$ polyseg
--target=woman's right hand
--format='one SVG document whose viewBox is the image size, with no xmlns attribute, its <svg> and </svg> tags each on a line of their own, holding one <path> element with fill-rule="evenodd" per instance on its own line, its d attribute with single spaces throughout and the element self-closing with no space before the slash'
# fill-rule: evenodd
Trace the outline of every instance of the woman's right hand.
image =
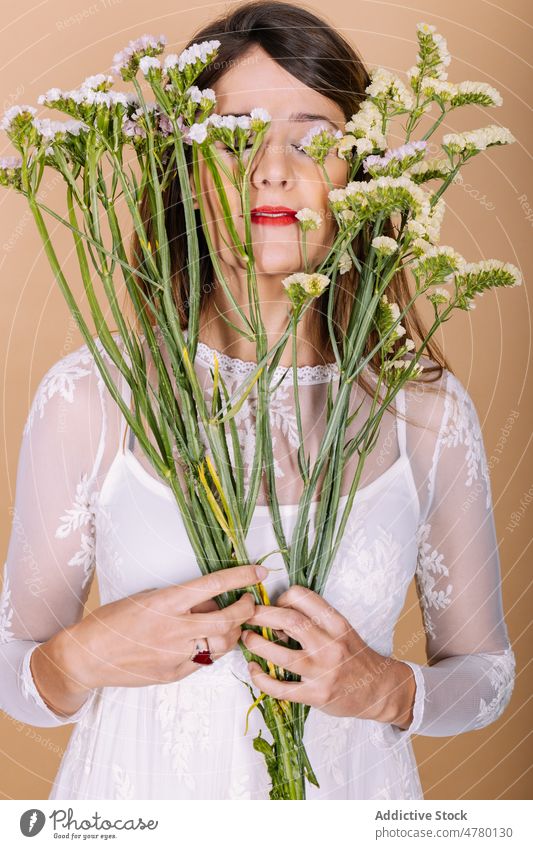
<svg viewBox="0 0 533 849">
<path fill-rule="evenodd" d="M 108 686 L 144 686 L 181 680 L 202 667 L 191 660 L 198 638 L 207 638 L 212 656 L 215 661 L 236 646 L 241 636 L 241 625 L 254 614 L 255 602 L 252 593 L 244 593 L 238 601 L 220 610 L 213 597 L 225 592 L 254 585 L 269 573 L 265 566 L 247 565 L 222 569 L 179 585 L 143 591 L 100 607 L 75 624 L 62 630 L 32 653 L 31 670 L 41 695 L 56 712 L 75 713 L 84 702 L 90 689 Z"/>
</svg>

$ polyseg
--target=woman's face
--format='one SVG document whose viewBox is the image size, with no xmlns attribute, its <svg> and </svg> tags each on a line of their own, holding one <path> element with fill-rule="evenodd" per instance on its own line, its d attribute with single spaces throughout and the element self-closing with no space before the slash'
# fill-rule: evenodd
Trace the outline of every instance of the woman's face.
<svg viewBox="0 0 533 849">
<path fill-rule="evenodd" d="M 297 211 L 306 206 L 321 213 L 324 220 L 317 231 L 307 231 L 306 248 L 309 270 L 316 268 L 327 253 L 336 232 L 336 223 L 327 203 L 329 187 L 319 166 L 304 152 L 298 149 L 300 141 L 313 126 L 343 131 L 346 119 L 340 107 L 333 101 L 308 87 L 279 66 L 261 47 L 255 47 L 249 51 L 213 85 L 217 98 L 216 112 L 220 114 L 249 114 L 254 107 L 266 108 L 272 119 L 263 142 L 253 161 L 250 173 L 250 209 L 265 206 L 281 206 Z M 304 259 L 300 244 L 301 230 L 297 219 L 283 226 L 268 223 L 268 218 L 251 224 L 257 276 L 271 275 L 281 281 L 287 274 L 304 270 Z M 207 166 L 200 155 L 200 172 L 203 200 L 210 233 L 224 271 L 234 270 L 228 277 L 245 277 L 245 264 L 240 257 L 235 257 L 223 240 L 231 241 L 225 227 L 220 202 Z M 346 185 L 348 164 L 333 151 L 326 159 L 325 168 L 334 187 Z M 228 179 L 221 174 L 239 237 L 244 240 L 244 222 L 239 195 Z M 229 168 L 235 167 L 235 156 L 218 141 L 219 154 Z"/>
</svg>

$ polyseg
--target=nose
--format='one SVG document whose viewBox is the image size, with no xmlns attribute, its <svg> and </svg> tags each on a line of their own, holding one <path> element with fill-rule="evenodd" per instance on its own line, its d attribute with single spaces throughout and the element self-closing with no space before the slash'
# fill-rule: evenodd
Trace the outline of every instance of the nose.
<svg viewBox="0 0 533 849">
<path fill-rule="evenodd" d="M 264 188 L 272 186 L 277 186 L 287 190 L 296 183 L 296 176 L 294 172 L 294 164 L 286 149 L 286 144 L 281 140 L 276 141 L 266 136 L 254 159 L 250 175 L 250 183 L 257 188 Z"/>
</svg>

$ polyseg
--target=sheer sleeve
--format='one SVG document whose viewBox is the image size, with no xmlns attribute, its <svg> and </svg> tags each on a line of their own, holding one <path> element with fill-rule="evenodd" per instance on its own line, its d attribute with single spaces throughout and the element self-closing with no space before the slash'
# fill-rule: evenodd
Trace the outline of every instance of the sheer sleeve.
<svg viewBox="0 0 533 849">
<path fill-rule="evenodd" d="M 423 618 L 426 643 L 427 666 L 407 661 L 415 676 L 416 692 L 412 722 L 405 731 L 393 725 L 394 738 L 401 740 L 413 733 L 428 736 L 449 736 L 484 727 L 500 717 L 510 700 L 514 684 L 515 660 L 508 636 L 502 605 L 500 564 L 493 512 L 489 472 L 480 424 L 472 399 L 459 380 L 445 369 L 441 383 L 445 391 L 414 393 L 406 414 L 422 420 L 410 432 L 410 453 L 421 504 L 421 512 L 417 535 L 418 554 L 415 582 Z"/>
<path fill-rule="evenodd" d="M 94 562 L 94 507 L 97 494 L 97 474 L 104 450 L 106 427 L 104 385 L 86 345 L 60 360 L 46 372 L 36 391 L 23 432 L 18 462 L 15 499 L 0 605 L 0 708 L 18 720 L 41 727 L 61 725 L 78 721 L 89 708 L 96 691 L 92 691 L 87 700 L 75 714 L 65 717 L 49 709 L 36 688 L 30 671 L 30 657 L 35 648 L 62 628 L 70 626 L 81 618 L 93 576 Z"/>
</svg>

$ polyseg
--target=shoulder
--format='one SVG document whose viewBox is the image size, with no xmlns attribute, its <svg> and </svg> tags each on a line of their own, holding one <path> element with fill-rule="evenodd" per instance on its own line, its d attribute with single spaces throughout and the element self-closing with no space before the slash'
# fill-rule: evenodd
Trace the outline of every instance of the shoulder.
<svg viewBox="0 0 533 849">
<path fill-rule="evenodd" d="M 438 433 L 452 427 L 463 429 L 467 427 L 480 427 L 475 405 L 471 395 L 463 381 L 447 368 L 435 368 L 436 364 L 427 358 L 422 357 L 420 361 L 425 368 L 418 379 L 405 383 L 406 412 L 413 425 Z"/>
<path fill-rule="evenodd" d="M 24 435 L 28 434 L 36 422 L 54 413 L 65 418 L 74 415 L 79 418 L 90 413 L 96 405 L 102 405 L 102 391 L 105 385 L 88 344 L 85 343 L 54 362 L 44 373 L 35 391 L 24 428 Z M 95 337 L 95 344 L 110 369 L 114 367 L 99 338 Z"/>
</svg>

